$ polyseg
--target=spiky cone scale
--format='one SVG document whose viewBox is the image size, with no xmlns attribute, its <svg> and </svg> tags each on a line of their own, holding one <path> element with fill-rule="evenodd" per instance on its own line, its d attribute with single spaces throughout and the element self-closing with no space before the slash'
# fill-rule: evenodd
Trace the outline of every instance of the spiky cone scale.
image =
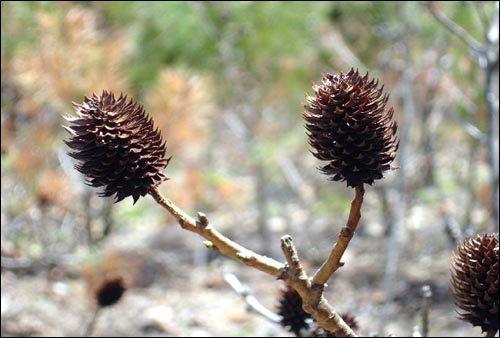
<svg viewBox="0 0 500 338">
<path fill-rule="evenodd" d="M 452 254 L 451 273 L 451 290 L 454 297 L 455 303 L 460 310 L 458 312 L 459 318 L 470 323 L 474 326 L 480 326 L 483 332 L 494 333 L 499 330 L 499 246 L 498 233 L 478 235 L 474 238 L 467 239 L 458 245 L 457 252 Z"/>
<path fill-rule="evenodd" d="M 75 168 L 86 176 L 86 183 L 91 186 L 104 188 L 101 196 L 115 196 L 115 202 L 118 202 L 131 195 L 135 203 L 141 196 L 145 196 L 151 188 L 168 179 L 162 171 L 168 165 L 170 158 L 165 158 L 166 144 L 163 140 L 160 132 L 154 128 L 153 121 L 141 106 L 138 106 L 131 98 L 127 103 L 127 97 L 122 94 L 117 98 L 110 92 L 105 91 L 99 96 L 85 97 L 82 104 L 73 103 L 77 115 L 64 117 L 72 125 L 63 127 L 72 135 L 65 143 L 72 149 L 69 155 L 79 161 Z"/>
<path fill-rule="evenodd" d="M 304 332 L 310 331 L 310 327 L 312 322 L 312 316 L 305 312 L 302 307 L 303 302 L 299 294 L 292 288 L 288 286 L 282 290 L 279 300 L 278 313 L 282 318 L 281 323 L 282 326 L 297 336 L 303 336 Z"/>
<path fill-rule="evenodd" d="M 294 334 L 299 337 L 336 337 L 332 333 L 318 326 L 313 317 L 302 309 L 303 302 L 297 291 L 287 285 L 281 292 L 278 308 L 278 314 L 282 317 L 281 321 L 281 325 Z M 354 316 L 353 316 L 348 313 L 344 313 L 340 315 L 349 327 L 355 331 L 358 329 L 358 324 Z"/>
<path fill-rule="evenodd" d="M 364 76 L 360 76 L 358 71 L 351 70 L 346 74 L 334 74 L 328 73 L 323 75 L 321 85 L 312 84 L 315 96 L 307 95 L 304 116 L 309 143 L 313 149 L 312 153 L 317 159 L 330 162 L 319 169 L 333 181 L 346 181 L 347 186 L 354 187 L 364 183 L 371 185 L 374 181 L 383 177 L 383 173 L 391 168 L 391 164 L 395 158 L 399 142 L 396 137 L 397 123 L 392 120 L 394 112 L 393 108 L 385 109 L 389 96 L 383 92 L 383 86 L 379 87 L 378 80 L 370 79 L 368 73 Z"/>
</svg>

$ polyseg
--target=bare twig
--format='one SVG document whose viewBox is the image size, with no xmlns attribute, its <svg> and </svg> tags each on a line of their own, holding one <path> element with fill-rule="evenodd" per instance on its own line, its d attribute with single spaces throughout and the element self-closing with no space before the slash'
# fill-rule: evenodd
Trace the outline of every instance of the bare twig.
<svg viewBox="0 0 500 338">
<path fill-rule="evenodd" d="M 276 323 L 280 323 L 282 317 L 274 312 L 265 307 L 250 291 L 246 286 L 242 284 L 240 280 L 233 274 L 226 271 L 223 275 L 224 279 L 243 299 L 246 303 L 249 310 L 253 311 L 270 321 Z"/>
<path fill-rule="evenodd" d="M 90 246 L 94 243 L 94 240 L 92 232 L 92 211 L 91 204 L 90 202 L 93 195 L 93 192 L 88 188 L 87 187 L 85 191 L 82 195 L 82 202 L 84 214 L 85 215 L 84 222 L 84 226 L 86 237 L 86 243 L 89 247 Z"/>
<path fill-rule="evenodd" d="M 428 1 L 430 2 L 426 2 L 426 6 L 434 17 L 440 22 L 449 30 L 454 34 L 461 39 L 474 51 L 478 53 L 482 54 L 483 49 L 480 43 L 475 39 L 465 30 L 460 26 L 444 14 L 436 5 L 433 1 Z"/>
<path fill-rule="evenodd" d="M 171 201 L 162 196 L 156 187 L 150 190 L 150 192 L 154 199 L 177 219 L 183 229 L 199 234 L 201 236 L 211 243 L 211 247 L 218 250 L 223 254 L 271 275 L 277 278 L 283 278 L 284 270 L 284 265 L 271 258 L 257 254 L 250 250 L 229 239 L 216 230 L 205 218 L 201 221 L 197 221 L 188 215 Z"/>
<path fill-rule="evenodd" d="M 291 236 L 286 235 L 281 238 L 281 247 L 284 254 L 287 262 L 287 266 L 288 270 L 292 272 L 293 275 L 298 276 L 299 280 L 303 281 L 307 287 L 311 286 L 309 279 L 302 266 L 299 258 L 298 253 L 293 243 Z"/>
<path fill-rule="evenodd" d="M 499 3 L 495 2 L 495 11 L 486 34 L 484 43 L 482 44 L 473 38 L 470 34 L 440 11 L 433 2 L 426 2 L 427 7 L 434 17 L 449 30 L 462 39 L 467 45 L 476 55 L 476 60 L 479 65 L 485 72 L 485 98 L 488 117 L 488 131 L 487 140 L 489 163 L 491 172 L 492 194 L 492 229 L 498 228 L 499 220 L 499 190 L 498 141 L 498 99 L 494 92 L 494 83 L 498 83 L 498 79 L 494 76 L 499 60 L 498 46 L 499 34 Z"/>
<path fill-rule="evenodd" d="M 345 40 L 343 34 L 337 30 L 333 29 L 329 34 L 324 34 L 320 42 L 321 46 L 326 49 L 329 54 L 335 57 L 331 57 L 331 64 L 335 64 L 337 56 L 341 60 L 346 64 L 355 68 L 364 69 L 368 69 L 363 63 L 356 55 L 351 49 L 349 45 Z"/>
<path fill-rule="evenodd" d="M 445 224 L 445 232 L 452 246 L 452 247 L 456 247 L 464 237 L 463 232 L 460 225 L 456 219 L 450 215 L 448 215 L 444 214 L 443 216 Z"/>
<path fill-rule="evenodd" d="M 432 295 L 432 293 L 431 289 L 429 285 L 424 285 L 422 288 L 423 299 L 422 302 L 421 317 L 422 325 L 421 323 L 422 329 L 422 336 L 424 337 L 428 337 L 429 329 L 429 313 Z"/>
<path fill-rule="evenodd" d="M 332 310 L 327 301 L 323 296 L 323 287 L 318 287 L 312 284 L 310 279 L 304 271 L 299 259 L 297 251 L 290 236 L 286 235 L 281 238 L 281 248 L 286 258 L 288 270 L 298 278 L 290 279 L 286 279 L 285 282 L 296 290 L 303 300 L 303 309 L 315 318 L 319 326 L 329 331 L 336 337 L 352 337 L 357 335 L 352 330 L 337 313 Z"/>
<path fill-rule="evenodd" d="M 498 84 L 498 78 L 495 74 L 498 67 L 499 59 L 498 45 L 499 39 L 499 18 L 500 12 L 498 0 L 495 4 L 495 11 L 488 30 L 484 44 L 485 56 L 487 63 L 485 69 L 485 96 L 488 118 L 488 154 L 491 173 L 492 193 L 492 215 L 493 220 L 492 229 L 497 229 L 499 225 L 499 171 L 499 145 L 498 141 L 499 131 L 498 126 L 499 122 L 498 118 L 499 114 L 499 110 L 498 97 L 495 93 L 495 84 Z"/>
<path fill-rule="evenodd" d="M 82 337 L 89 337 L 93 335 L 95 328 L 96 323 L 100 313 L 101 307 L 98 306 L 93 313 L 91 318 L 90 320 L 85 327 L 84 334 L 83 332 Z"/>
<path fill-rule="evenodd" d="M 312 281 L 313 285 L 323 288 L 326 283 L 336 270 L 343 265 L 341 259 L 347 247 L 355 232 L 357 226 L 361 217 L 360 209 L 363 202 L 364 190 L 363 184 L 360 185 L 355 188 L 355 197 L 351 204 L 351 208 L 346 226 L 342 228 L 339 234 L 337 242 L 333 248 L 328 258 L 318 270 L 315 274 Z"/>
<path fill-rule="evenodd" d="M 400 141 L 398 152 L 398 164 L 400 168 L 398 174 L 394 191 L 391 191 L 393 199 L 393 219 L 390 220 L 391 224 L 389 236 L 385 244 L 386 250 L 386 258 L 382 286 L 385 296 L 385 300 L 379 318 L 379 331 L 383 332 L 390 316 L 390 309 L 389 305 L 393 298 L 394 286 L 398 271 L 399 260 L 401 248 L 401 235 L 404 227 L 408 196 L 407 187 L 408 183 L 410 160 L 410 143 L 412 131 L 410 127 L 416 115 L 415 91 L 414 87 L 415 69 L 412 65 L 411 56 L 411 44 L 408 43 L 411 30 L 409 23 L 410 12 L 409 3 L 399 3 L 399 15 L 401 22 L 406 23 L 404 28 L 405 34 L 401 38 L 400 42 L 403 48 L 405 66 L 398 86 L 402 100 L 402 109 L 404 124 L 401 124 L 399 129 Z"/>
<path fill-rule="evenodd" d="M 323 296 L 323 288 L 312 288 L 310 280 L 302 267 L 296 250 L 290 236 L 284 236 L 281 241 L 281 246 L 287 261 L 287 266 L 268 257 L 260 255 L 236 243 L 223 235 L 214 228 L 203 214 L 199 214 L 198 221 L 188 215 L 171 201 L 165 198 L 156 187 L 149 190 L 152 197 L 172 215 L 177 219 L 183 229 L 196 233 L 207 240 L 210 247 L 218 250 L 224 255 L 239 261 L 246 265 L 264 272 L 282 280 L 297 291 L 303 300 L 303 307 L 305 311 L 313 316 L 321 327 L 339 336 L 356 336 L 352 330 L 330 306 Z"/>
<path fill-rule="evenodd" d="M 496 58 L 490 57 L 488 59 L 488 64 L 485 70 L 485 93 L 486 105 L 488 116 L 488 143 L 488 155 L 491 173 L 492 193 L 492 204 L 491 204 L 493 220 L 492 229 L 498 229 L 499 223 L 499 147 L 498 138 L 499 134 L 498 105 L 498 97 L 495 96 L 494 83 L 498 83 L 498 78 L 495 79 L 495 70 L 498 66 L 498 48 L 496 54 Z"/>
</svg>

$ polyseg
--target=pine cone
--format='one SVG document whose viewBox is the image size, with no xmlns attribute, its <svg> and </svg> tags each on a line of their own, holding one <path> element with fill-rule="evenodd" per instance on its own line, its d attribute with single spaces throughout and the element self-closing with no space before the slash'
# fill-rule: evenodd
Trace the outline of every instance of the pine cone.
<svg viewBox="0 0 500 338">
<path fill-rule="evenodd" d="M 457 306 L 463 311 L 459 313 L 459 318 L 470 323 L 474 326 L 480 326 L 484 332 L 496 332 L 499 328 L 499 245 L 498 232 L 490 235 L 486 234 L 465 240 L 458 247 L 458 254 L 453 253 L 451 268 L 452 273 L 451 280 L 451 289 Z"/>
<path fill-rule="evenodd" d="M 114 277 L 105 279 L 99 287 L 95 291 L 95 297 L 97 302 L 100 307 L 104 307 L 113 305 L 119 301 L 127 288 L 122 277 Z"/>
<path fill-rule="evenodd" d="M 293 288 L 286 286 L 286 289 L 283 290 L 279 301 L 278 314 L 282 316 L 281 325 L 299 337 L 336 337 L 332 333 L 318 326 L 316 322 L 312 316 L 304 311 L 302 307 L 303 303 L 301 297 Z M 354 316 L 344 312 L 341 316 L 348 325 L 354 330 L 358 330 L 358 324 Z"/>
<path fill-rule="evenodd" d="M 69 116 L 65 118 L 73 125 L 64 127 L 71 135 L 71 139 L 64 141 L 73 151 L 68 154 L 81 162 L 74 167 L 86 176 L 86 183 L 94 187 L 104 187 L 104 191 L 99 196 L 111 196 L 115 194 L 115 201 L 118 202 L 131 195 L 135 203 L 141 196 L 145 196 L 150 188 L 158 185 L 167 178 L 162 171 L 169 163 L 170 158 L 165 158 L 166 144 L 162 139 L 161 133 L 154 128 L 152 119 L 146 114 L 142 106 L 137 106 L 132 99 L 127 103 L 127 97 L 122 94 L 117 100 L 112 92 L 103 91 L 101 96 L 94 95 L 90 98 L 85 97 L 83 104 L 73 103 L 77 113 L 76 117 Z"/>
<path fill-rule="evenodd" d="M 378 80 L 369 80 L 369 73 L 362 78 L 358 72 L 351 69 L 350 73 L 337 75 L 328 73 L 323 76 L 321 85 L 313 85 L 315 98 L 307 94 L 307 103 L 304 107 L 306 111 L 304 115 L 309 141 L 314 150 L 313 155 L 320 160 L 330 162 L 326 165 L 319 169 L 333 181 L 346 181 L 347 186 L 355 187 L 363 183 L 372 184 L 375 180 L 383 177 L 383 173 L 391 168 L 390 164 L 394 160 L 399 143 L 395 135 L 397 130 L 397 123 L 392 120 L 394 109 L 384 110 L 389 96 L 383 93 L 383 86 L 378 88 Z"/>
<path fill-rule="evenodd" d="M 282 316 L 281 325 L 297 336 L 302 336 L 302 333 L 310 330 L 310 325 L 312 322 L 312 316 L 305 312 L 302 307 L 302 300 L 300 296 L 293 288 L 286 286 L 286 289 L 282 290 L 282 293 L 280 297 L 278 309 L 278 314 Z"/>
</svg>

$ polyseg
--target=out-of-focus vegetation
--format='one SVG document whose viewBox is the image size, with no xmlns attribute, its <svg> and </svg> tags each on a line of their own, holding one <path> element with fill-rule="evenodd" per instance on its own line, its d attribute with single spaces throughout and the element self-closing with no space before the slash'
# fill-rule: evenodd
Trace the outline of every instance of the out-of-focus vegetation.
<svg viewBox="0 0 500 338">
<path fill-rule="evenodd" d="M 309 154 L 302 118 L 304 95 L 323 72 L 347 72 L 352 66 L 379 78 L 389 93 L 400 127 L 401 149 L 397 159 L 400 169 L 368 189 L 361 223 L 343 272 L 331 291 L 338 296 L 344 291 L 351 304 L 331 300 L 332 305 L 354 312 L 365 331 L 408 335 L 418 316 L 419 288 L 424 282 L 433 285 L 439 311 L 432 334 L 455 335 L 473 332 L 456 320 L 447 290 L 449 254 L 454 245 L 451 234 L 482 233 L 499 228 L 493 209 L 493 193 L 497 187 L 488 158 L 489 123 L 484 69 L 468 46 L 433 17 L 426 2 L 131 2 L 1 2 L 1 150 L 2 332 L 13 334 L 22 329 L 26 311 L 38 319 L 36 326 L 25 324 L 28 334 L 59 335 L 74 334 L 86 306 L 78 305 L 64 324 L 58 320 L 57 302 L 77 305 L 85 293 L 73 290 L 85 275 L 88 282 L 107 269 L 130 275 L 136 286 L 166 286 L 165 275 L 178 282 L 168 286 L 174 289 L 193 273 L 210 276 L 205 267 L 212 258 L 200 242 L 170 227 L 174 221 L 145 197 L 133 207 L 128 199 L 115 206 L 84 185 L 66 152 L 62 115 L 73 113 L 71 102 L 105 89 L 125 93 L 139 101 L 154 118 L 168 142 L 168 155 L 174 155 L 166 174 L 171 178 L 160 189 L 188 212 L 204 211 L 226 233 L 253 249 L 280 258 L 278 237 L 289 232 L 312 267 L 323 262 L 346 216 L 353 192 L 341 184 L 326 181 L 316 169 L 320 164 Z M 496 2 L 439 2 L 434 5 L 482 44 L 494 18 Z M 34 295 L 37 278 L 71 286 L 62 294 L 48 286 L 42 307 L 13 301 L 17 292 Z M 176 336 L 194 332 L 181 322 L 173 329 L 169 326 L 163 331 Z M 498 62 L 493 73 L 495 87 L 491 89 L 498 115 Z M 201 322 L 208 335 L 229 334 L 220 327 Z M 244 326 L 239 318 L 241 335 L 263 335 L 257 328 Z M 107 329 L 146 335 L 138 328 L 113 327 Z M 192 287 L 198 296 L 207 292 L 195 277 Z M 189 309 L 192 302 L 177 301 L 176 309 Z M 264 297 L 272 305 L 273 294 L 264 288 Z M 132 259 L 125 250 L 140 250 Z M 49 303 L 52 310 L 37 316 Z M 190 266 L 179 275 L 177 266 Z M 386 321 L 400 314 L 406 319 Z M 131 262 L 131 268 L 123 267 L 123 261 Z M 262 277 L 253 271 L 254 282 Z M 99 333 L 110 334 L 103 325 Z M 498 128 L 493 136 L 498 145 Z M 498 57 L 498 39 L 494 49 Z"/>
</svg>

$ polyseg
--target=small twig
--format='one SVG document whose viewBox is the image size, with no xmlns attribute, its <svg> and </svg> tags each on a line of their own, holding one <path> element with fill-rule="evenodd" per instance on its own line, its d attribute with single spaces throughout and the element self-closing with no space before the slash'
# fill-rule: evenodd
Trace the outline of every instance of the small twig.
<svg viewBox="0 0 500 338">
<path fill-rule="evenodd" d="M 207 218 L 203 214 L 198 221 L 188 215 L 171 201 L 162 196 L 157 187 L 150 189 L 150 193 L 156 201 L 174 216 L 178 221 L 183 229 L 196 233 L 212 243 L 212 248 L 215 248 L 225 255 L 278 278 L 282 278 L 284 273 L 284 265 L 274 259 L 260 255 L 242 246 L 226 237 L 219 232 L 209 223 Z"/>
<path fill-rule="evenodd" d="M 499 121 L 498 98 L 495 93 L 495 84 L 499 80 L 494 76 L 495 72 L 498 67 L 498 43 L 497 45 L 497 50 L 489 54 L 487 65 L 485 69 L 485 94 L 486 106 L 488 117 L 488 131 L 487 135 L 488 155 L 489 164 L 491 172 L 491 178 L 492 194 L 491 203 L 493 223 L 492 228 L 497 230 L 499 223 L 499 167 L 499 129 L 498 125 Z M 497 4 L 497 16 L 498 14 L 498 2 Z"/>
<path fill-rule="evenodd" d="M 472 50 L 479 54 L 483 54 L 483 49 L 481 44 L 475 39 L 464 29 L 448 17 L 439 9 L 433 1 L 426 2 L 426 6 L 434 17 L 449 30 L 454 34 L 464 41 Z"/>
<path fill-rule="evenodd" d="M 352 337 L 356 336 L 353 331 L 331 307 L 323 296 L 323 289 L 312 288 L 310 280 L 302 268 L 297 253 L 290 236 L 284 236 L 280 242 L 288 264 L 288 268 L 283 264 L 265 256 L 260 255 L 238 244 L 221 234 L 207 221 L 206 227 L 201 224 L 205 223 L 202 216 L 198 221 L 188 215 L 171 201 L 163 197 L 156 186 L 148 191 L 156 201 L 177 219 L 183 229 L 196 233 L 212 244 L 211 246 L 226 256 L 239 261 L 249 266 L 283 280 L 286 284 L 294 288 L 302 298 L 304 310 L 313 316 L 321 327 L 339 337 L 345 336 Z"/>
<path fill-rule="evenodd" d="M 253 311 L 260 315 L 266 319 L 274 323 L 280 323 L 282 318 L 281 316 L 272 311 L 267 308 L 261 303 L 258 300 L 250 291 L 246 286 L 242 284 L 240 280 L 232 273 L 225 272 L 223 275 L 224 279 L 243 299 L 246 303 L 249 310 Z"/>
<path fill-rule="evenodd" d="M 336 337 L 353 337 L 357 336 L 354 332 L 336 312 L 332 310 L 327 301 L 323 296 L 323 288 L 319 288 L 312 285 L 311 281 L 303 269 L 296 249 L 290 236 L 286 235 L 281 238 L 281 248 L 286 258 L 288 269 L 296 278 L 290 280 L 286 279 L 287 284 L 294 288 L 302 298 L 304 311 L 313 316 L 316 320 L 319 326 L 329 331 Z"/>
<path fill-rule="evenodd" d="M 354 234 L 361 217 L 360 209 L 363 202 L 364 190 L 363 184 L 361 184 L 355 188 L 355 197 L 351 204 L 351 208 L 346 226 L 342 228 L 339 234 L 337 242 L 333 248 L 327 260 L 322 265 L 315 274 L 312 281 L 313 285 L 323 288 L 329 279 L 337 269 L 343 265 L 341 259 L 348 245 Z"/>
<path fill-rule="evenodd" d="M 104 227 L 102 231 L 102 232 L 98 238 L 94 238 L 94 243 L 100 242 L 104 240 L 111 232 L 113 228 L 114 222 L 113 224 L 112 209 L 113 203 L 111 199 L 107 200 L 106 199 L 105 205 L 102 206 L 99 211 L 104 221 Z"/>
<path fill-rule="evenodd" d="M 93 335 L 95 328 L 96 322 L 102 308 L 98 306 L 93 313 L 91 318 L 89 322 L 88 322 L 82 335 L 82 337 L 89 337 Z"/>
<path fill-rule="evenodd" d="M 302 266 L 299 258 L 298 253 L 293 243 L 291 236 L 286 235 L 281 238 L 281 247 L 286 259 L 288 268 L 292 273 L 293 275 L 297 276 L 306 283 L 307 286 L 310 287 L 309 279 Z"/>
<path fill-rule="evenodd" d="M 452 246 L 452 247 L 456 247 L 462 240 L 464 236 L 460 225 L 456 219 L 450 215 L 445 215 L 442 216 L 445 220 L 445 232 Z"/>
<path fill-rule="evenodd" d="M 423 299 L 422 304 L 421 316 L 422 324 L 421 322 L 422 330 L 422 337 L 428 337 L 429 329 L 429 313 L 432 295 L 432 293 L 431 289 L 429 285 L 424 285 L 422 288 Z"/>
<path fill-rule="evenodd" d="M 94 240 L 92 232 L 92 210 L 90 201 L 91 201 L 92 196 L 92 192 L 87 188 L 82 196 L 83 211 L 84 211 L 85 216 L 84 221 L 84 226 L 86 237 L 87 245 L 90 246 L 94 243 Z"/>
</svg>

